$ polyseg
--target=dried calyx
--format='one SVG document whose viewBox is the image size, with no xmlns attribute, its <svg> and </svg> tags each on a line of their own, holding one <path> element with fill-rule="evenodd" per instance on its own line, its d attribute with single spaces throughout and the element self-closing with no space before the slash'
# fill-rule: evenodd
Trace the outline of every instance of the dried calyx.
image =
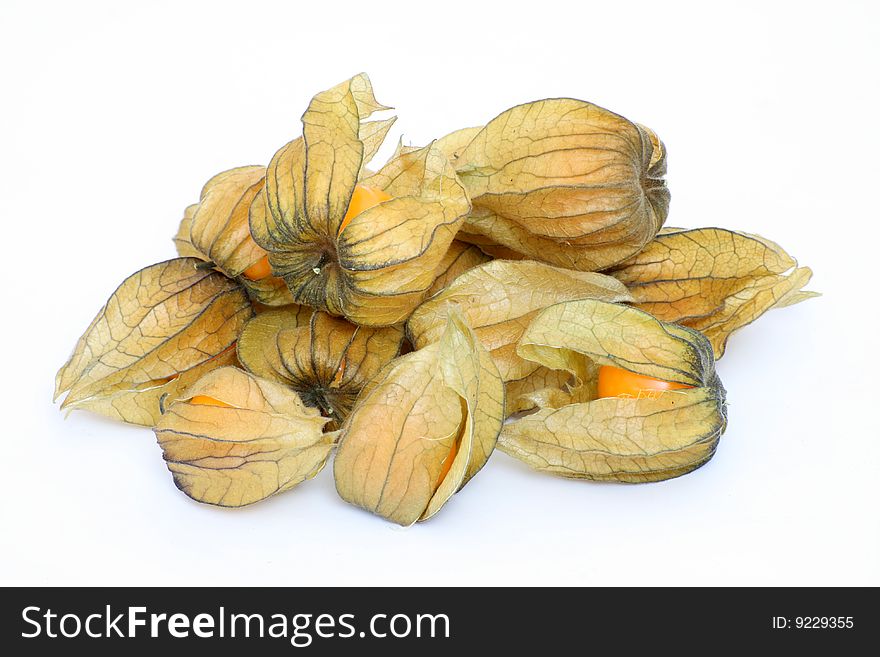
<svg viewBox="0 0 880 657">
<path fill-rule="evenodd" d="M 726 394 L 714 368 L 731 334 L 768 311 L 816 296 L 803 289 L 812 275 L 775 243 L 756 235 L 716 228 L 662 229 L 669 207 L 665 147 L 653 131 L 593 104 L 575 99 L 544 99 L 510 108 L 483 126 L 459 130 L 419 148 L 400 144 L 386 164 L 373 173 L 367 167 L 396 119 L 370 119 L 387 108 L 376 101 L 368 76 L 360 74 L 314 96 L 302 117 L 302 134 L 277 151 L 267 166 L 239 166 L 216 175 L 204 185 L 197 203 L 186 208 L 174 241 L 180 257 L 142 269 L 122 282 L 93 321 L 56 377 L 56 396 L 67 393 L 62 409 L 82 408 L 153 428 L 174 481 L 191 499 L 236 508 L 291 489 L 318 473 L 337 447 L 333 476 L 342 499 L 404 526 L 433 517 L 486 464 L 495 447 L 541 472 L 572 478 L 635 483 L 673 478 L 694 470 L 712 458 L 726 425 Z"/>
<path fill-rule="evenodd" d="M 246 166 L 225 171 L 211 178 L 203 187 L 199 203 L 186 208 L 174 241 L 179 255 L 199 258 L 243 286 L 254 301 L 267 305 L 281 305 L 291 303 L 291 297 L 283 281 L 273 276 L 269 266 L 266 251 L 257 245 L 251 236 L 248 222 L 251 205 L 265 184 L 265 166 Z"/>
<path fill-rule="evenodd" d="M 785 307 L 818 295 L 802 289 L 810 280 L 813 272 L 807 267 L 799 267 L 796 261 L 777 244 L 762 237 L 718 228 L 695 229 L 666 229 L 640 253 L 607 272 L 625 284 L 629 288 L 636 306 L 667 322 L 674 322 L 697 329 L 708 337 L 718 358 L 722 356 L 730 335 L 771 309 Z"/>
<path fill-rule="evenodd" d="M 111 296 L 77 344 L 70 358 L 57 374 L 55 396 L 68 392 L 61 408 L 90 410 L 127 422 L 151 426 L 160 418 L 162 397 L 180 393 L 210 370 L 235 362 L 234 346 L 243 326 L 253 312 L 245 291 L 233 281 L 219 273 L 199 267 L 199 261 L 193 258 L 179 258 L 145 268 L 126 279 Z"/>
<path fill-rule="evenodd" d="M 331 420 L 330 428 L 337 428 L 350 412 L 363 386 L 400 353 L 404 333 L 400 327 L 372 327 L 358 326 L 305 306 L 288 306 L 259 314 L 247 323 L 238 342 L 238 356 L 241 363 L 251 373 L 280 383 L 297 392 L 305 404 L 317 408 Z"/>
<path fill-rule="evenodd" d="M 533 412 L 504 426 L 499 439 L 500 449 L 539 470 L 566 477 L 638 483 L 678 477 L 709 461 L 726 426 L 726 394 L 715 370 L 712 349 L 706 337 L 693 329 L 663 322 L 636 308 L 595 300 L 564 302 L 547 308 L 535 318 L 519 342 L 518 355 L 544 367 L 569 373 L 575 383 L 560 388 L 556 396 L 538 397 L 548 405 L 530 408 Z M 637 375 L 674 384 L 663 394 L 600 398 L 598 388 L 600 367 L 615 367 Z"/>
<path fill-rule="evenodd" d="M 266 190 L 251 207 L 250 225 L 255 241 L 268 251 L 273 272 L 285 280 L 295 301 L 363 325 L 386 326 L 402 322 L 428 292 L 459 227 L 470 208 L 470 201 L 447 157 L 433 145 L 399 154 L 372 176 L 363 168 L 376 152 L 390 125 L 389 121 L 364 122 L 374 111 L 388 109 L 376 102 L 367 76 L 361 75 L 315 96 L 303 117 L 303 135 L 277 152 L 268 166 Z M 360 194 L 378 202 L 364 205 L 363 212 L 346 216 Z"/>
<path fill-rule="evenodd" d="M 499 257 L 520 256 L 582 271 L 599 271 L 640 251 L 660 231 L 668 213 L 670 195 L 664 180 L 666 172 L 666 149 L 653 131 L 591 103 L 573 99 L 548 99 L 520 105 L 504 112 L 475 133 L 462 131 L 448 137 L 450 151 L 457 155 L 454 165 L 472 200 L 473 210 L 466 220 L 461 239 L 476 241 Z"/>
<path fill-rule="evenodd" d="M 494 362 L 459 314 L 451 313 L 439 341 L 392 361 L 365 387 L 355 408 L 342 427 L 334 468 L 337 490 L 343 499 L 402 525 L 408 525 L 432 516 L 484 466 L 494 448 L 502 422 L 503 408 L 503 385 Z"/>
<path fill-rule="evenodd" d="M 197 501 L 221 506 L 238 507 L 250 504 L 287 490 L 316 475 L 324 465 L 333 447 L 333 439 L 322 431 L 327 420 L 314 409 L 305 406 L 294 392 L 274 382 L 259 378 L 233 367 L 225 367 L 213 371 L 194 384 L 183 397 L 171 400 L 166 411 L 156 424 L 155 432 L 165 460 L 178 488 Z"/>
</svg>

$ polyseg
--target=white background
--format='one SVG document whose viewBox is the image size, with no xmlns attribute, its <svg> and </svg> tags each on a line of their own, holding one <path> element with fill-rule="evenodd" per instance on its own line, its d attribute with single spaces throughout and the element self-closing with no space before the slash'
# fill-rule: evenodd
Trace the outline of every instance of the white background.
<svg viewBox="0 0 880 657">
<path fill-rule="evenodd" d="M 880 16 L 875 2 L 792 3 L 556 2 L 369 2 L 53 3 L 4 1 L 0 10 L 2 263 L 4 275 L 0 500 L 0 584 L 14 584 L 529 584 L 843 584 L 880 584 L 877 299 Z M 769 314 L 735 336 L 718 368 L 729 393 L 729 428 L 713 461 L 693 474 L 665 483 L 631 486 L 575 482 L 539 474 L 501 454 L 432 521 L 404 530 L 343 503 L 335 495 L 331 468 L 295 490 L 245 510 L 227 511 L 196 504 L 175 489 L 151 432 L 79 412 L 65 420 L 51 401 L 54 374 L 94 314 L 121 280 L 138 268 L 174 256 L 171 239 L 183 210 L 213 173 L 238 165 L 266 163 L 276 149 L 300 132 L 299 118 L 311 96 L 364 69 L 371 75 L 379 100 L 396 107 L 400 118 L 390 138 L 420 144 L 460 127 L 481 124 L 514 103 L 560 95 L 588 99 L 655 128 L 668 145 L 672 201 L 668 226 L 725 226 L 760 233 L 779 242 L 817 273 L 811 286 L 824 297 Z"/>
</svg>

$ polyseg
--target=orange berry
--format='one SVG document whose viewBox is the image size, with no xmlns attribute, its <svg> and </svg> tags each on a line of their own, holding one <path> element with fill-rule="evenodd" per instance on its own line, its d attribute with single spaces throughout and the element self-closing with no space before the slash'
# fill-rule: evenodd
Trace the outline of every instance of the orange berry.
<svg viewBox="0 0 880 657">
<path fill-rule="evenodd" d="M 449 454 L 443 464 L 441 472 L 438 479 L 438 485 L 443 482 L 443 481 L 449 472 L 458 452 L 460 440 L 456 440 L 453 444 Z"/>
<path fill-rule="evenodd" d="M 254 281 L 269 277 L 272 273 L 271 266 L 268 259 L 268 254 L 267 254 L 242 272 L 245 277 Z"/>
<path fill-rule="evenodd" d="M 360 185 L 356 185 L 350 201 L 349 206 L 338 231 L 338 236 L 357 215 L 383 202 L 390 200 L 392 197 L 380 189 Z"/>
<path fill-rule="evenodd" d="M 229 404 L 212 397 L 204 395 L 195 395 L 190 400 L 190 404 L 201 405 L 223 407 L 231 408 L 233 406 Z"/>
<path fill-rule="evenodd" d="M 657 398 L 665 391 L 693 388 L 693 386 L 657 379 L 632 372 L 624 369 L 611 366 L 600 366 L 598 374 L 598 398 L 620 397 L 637 398 Z"/>
</svg>

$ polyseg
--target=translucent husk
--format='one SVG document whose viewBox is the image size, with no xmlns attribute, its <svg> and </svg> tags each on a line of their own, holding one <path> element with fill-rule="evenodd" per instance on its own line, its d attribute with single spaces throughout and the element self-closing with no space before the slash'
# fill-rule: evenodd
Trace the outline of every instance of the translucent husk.
<svg viewBox="0 0 880 657">
<path fill-rule="evenodd" d="M 268 255 L 251 237 L 249 226 L 249 213 L 251 205 L 264 186 L 266 168 L 261 166 L 245 166 L 222 172 L 209 180 L 202 189 L 199 203 L 187 207 L 174 240 L 179 255 L 197 257 L 213 264 L 219 270 L 245 287 L 253 300 L 266 305 L 283 305 L 293 302 L 282 279 L 270 275 L 253 281 L 245 272 Z"/>
<path fill-rule="evenodd" d="M 587 298 L 595 298 L 610 301 L 627 301 L 631 299 L 626 287 L 614 278 L 597 273 L 568 270 L 533 261 L 515 261 L 493 260 L 467 270 L 415 310 L 407 323 L 407 333 L 414 346 L 420 348 L 437 340 L 445 329 L 450 311 L 454 309 L 462 314 L 483 345 L 490 353 L 504 381 L 522 379 L 538 368 L 537 364 L 525 360 L 516 353 L 516 345 L 532 318 L 545 308 L 558 302 Z"/>
<path fill-rule="evenodd" d="M 196 501 L 226 507 L 238 507 L 254 503 L 287 490 L 316 475 L 323 467 L 333 447 L 332 436 L 322 433 L 326 420 L 316 409 L 305 406 L 295 392 L 274 382 L 257 377 L 233 367 L 224 367 L 210 372 L 191 386 L 183 398 L 171 400 L 154 430 L 168 468 L 178 488 Z"/>
<path fill-rule="evenodd" d="M 715 371 L 711 344 L 698 331 L 661 321 L 638 309 L 595 300 L 580 300 L 553 305 L 537 316 L 519 342 L 518 354 L 549 369 L 563 371 L 575 377 L 575 385 L 563 386 L 555 397 L 535 395 L 530 401 L 549 405 L 505 425 L 499 438 L 499 449 L 541 471 L 572 478 L 633 483 L 657 481 L 683 475 L 703 465 L 714 455 L 719 439 L 726 426 L 725 392 Z M 618 367 L 646 376 L 687 385 L 689 389 L 667 391 L 663 394 L 630 398 L 595 398 L 595 367 L 604 365 Z M 522 411 L 526 400 L 521 397 L 516 402 Z"/>
<path fill-rule="evenodd" d="M 459 315 L 452 313 L 440 341 L 394 360 L 364 389 L 357 405 L 342 427 L 334 469 L 337 490 L 343 499 L 401 525 L 408 525 L 432 516 L 484 466 L 495 446 L 503 415 L 503 385 L 491 358 Z"/>
<path fill-rule="evenodd" d="M 338 439 L 334 478 L 343 499 L 405 526 L 432 516 L 485 465 L 495 446 L 536 469 L 561 476 L 605 481 L 646 482 L 680 476 L 711 460 L 726 425 L 725 391 L 714 370 L 731 334 L 766 312 L 816 295 L 802 289 L 812 276 L 778 245 L 762 237 L 717 228 L 663 229 L 668 209 L 665 147 L 652 130 L 587 102 L 553 98 L 511 108 L 484 126 L 458 130 L 421 148 L 402 145 L 378 172 L 367 168 L 396 119 L 366 120 L 387 108 L 376 101 L 369 79 L 363 73 L 315 96 L 302 116 L 303 134 L 278 150 L 267 167 L 249 165 L 222 172 L 205 183 L 197 203 L 186 208 L 174 242 L 181 257 L 143 269 L 124 281 L 96 317 L 56 377 L 56 396 L 68 392 L 61 408 L 84 408 L 129 422 L 153 426 L 176 485 L 194 500 L 224 506 L 243 506 L 291 488 L 320 471 Z M 597 375 L 604 364 L 691 387 L 644 397 L 598 399 Z M 349 218 L 357 185 L 381 191 L 390 197 Z M 253 270 L 267 257 L 272 274 L 254 281 Z"/>
<path fill-rule="evenodd" d="M 347 417 L 364 385 L 400 353 L 403 337 L 402 327 L 370 327 L 353 325 L 346 320 L 303 306 L 294 305 L 260 313 L 246 324 L 238 342 L 238 356 L 242 365 L 253 374 L 282 384 L 297 392 L 306 405 L 317 408 L 331 420 L 327 428 L 333 431 Z"/>
<path fill-rule="evenodd" d="M 253 312 L 246 293 L 239 285 L 222 274 L 200 266 L 200 261 L 193 258 L 178 258 L 142 269 L 125 280 L 114 292 L 78 342 L 70 358 L 56 375 L 55 398 L 67 391 L 62 409 L 85 409 L 128 422 L 151 426 L 160 418 L 163 398 L 180 394 L 199 377 L 212 369 L 235 362 L 234 345 L 244 324 Z"/>
<path fill-rule="evenodd" d="M 251 207 L 250 225 L 255 241 L 268 251 L 273 272 L 285 280 L 295 300 L 362 325 L 383 326 L 401 323 L 429 292 L 456 233 L 470 208 L 469 199 L 446 155 L 434 145 L 400 153 L 377 172 L 368 176 L 365 168 L 391 124 L 387 122 L 364 122 L 374 111 L 388 109 L 376 102 L 368 78 L 362 74 L 315 96 L 302 118 L 304 135 L 280 149 L 269 164 L 265 190 Z M 356 184 L 383 191 L 392 197 L 356 216 L 340 231 Z"/>
<path fill-rule="evenodd" d="M 637 253 L 657 234 L 667 217 L 670 196 L 665 184 L 666 149 L 653 131 L 588 102 L 562 98 L 532 102 L 506 110 L 474 135 L 467 129 L 444 138 L 451 143 L 446 149 L 457 156 L 454 164 L 474 204 L 460 239 L 486 243 L 489 253 L 504 254 L 499 248 L 550 264 L 585 271 L 599 271 Z M 460 144 L 472 136 L 466 147 Z"/>
<path fill-rule="evenodd" d="M 636 306 L 665 321 L 678 323 L 698 330 L 708 337 L 717 359 L 722 357 L 730 334 L 754 321 L 769 309 L 788 306 L 818 295 L 802 289 L 813 275 L 809 267 L 802 267 L 777 244 L 760 236 L 716 228 L 691 229 L 667 229 L 637 255 L 607 272 L 628 286 Z"/>
<path fill-rule="evenodd" d="M 458 240 L 454 240 L 441 261 L 435 273 L 436 278 L 426 294 L 426 299 L 447 288 L 450 283 L 463 273 L 492 259 L 476 246 Z"/>
</svg>

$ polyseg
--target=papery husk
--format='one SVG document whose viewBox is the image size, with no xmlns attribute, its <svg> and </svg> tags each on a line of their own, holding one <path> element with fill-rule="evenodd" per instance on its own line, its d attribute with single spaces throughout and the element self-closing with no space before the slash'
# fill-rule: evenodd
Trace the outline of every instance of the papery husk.
<svg viewBox="0 0 880 657">
<path fill-rule="evenodd" d="M 528 260 L 530 258 L 507 247 L 496 243 L 487 236 L 469 233 L 465 230 L 460 230 L 456 237 L 457 240 L 470 244 L 476 247 L 491 258 L 507 260 Z"/>
<path fill-rule="evenodd" d="M 565 370 L 556 370 L 541 366 L 537 367 L 532 373 L 523 378 L 505 383 L 505 418 L 543 408 L 559 408 L 568 404 L 584 401 L 590 401 L 596 397 L 596 371 L 599 367 L 594 365 L 585 381 L 579 382 L 577 377 Z"/>
<path fill-rule="evenodd" d="M 637 255 L 607 272 L 628 286 L 636 306 L 665 321 L 678 323 L 699 330 L 710 339 L 716 358 L 720 358 L 732 333 L 755 320 L 770 309 L 787 306 L 818 295 L 801 289 L 810 281 L 812 271 L 807 267 L 802 267 L 777 244 L 760 236 L 717 228 L 667 229 Z"/>
<path fill-rule="evenodd" d="M 436 279 L 426 293 L 426 297 L 429 298 L 446 287 L 460 275 L 477 266 L 489 261 L 491 257 L 482 252 L 477 246 L 454 240 L 443 257 L 435 273 Z"/>
<path fill-rule="evenodd" d="M 494 448 L 503 416 L 503 385 L 491 358 L 459 315 L 453 312 L 439 341 L 397 359 L 390 364 L 364 389 L 357 405 L 342 427 L 334 469 L 337 491 L 344 500 L 402 525 L 430 518 L 484 466 Z"/>
<path fill-rule="evenodd" d="M 438 340 L 446 326 L 449 313 L 454 307 L 461 312 L 493 359 L 504 381 L 510 381 L 526 377 L 538 368 L 538 364 L 522 359 L 516 352 L 516 345 L 532 318 L 545 308 L 556 303 L 577 299 L 594 298 L 609 301 L 629 301 L 631 297 L 625 286 L 615 279 L 602 274 L 557 268 L 540 262 L 494 260 L 468 270 L 415 310 L 407 323 L 407 334 L 417 349 Z"/>
<path fill-rule="evenodd" d="M 295 301 L 348 319 L 360 325 L 385 326 L 402 322 L 431 289 L 437 270 L 470 207 L 469 199 L 446 155 L 433 145 L 399 154 L 376 173 L 365 177 L 362 170 L 374 144 L 364 140 L 364 119 L 383 107 L 376 102 L 368 78 L 363 74 L 315 96 L 303 117 L 303 135 L 277 151 L 268 168 L 264 202 L 252 204 L 250 223 L 255 241 L 268 251 L 273 271 L 285 280 Z M 359 183 L 388 193 L 392 198 L 356 215 L 339 234 L 355 185 Z"/>
<path fill-rule="evenodd" d="M 457 130 L 449 134 L 434 141 L 434 146 L 439 150 L 454 164 L 465 148 L 483 128 L 483 126 L 467 128 Z M 398 143 L 391 159 L 419 150 L 421 146 L 408 145 L 404 144 L 402 138 Z"/>
<path fill-rule="evenodd" d="M 199 207 L 198 203 L 189 205 L 185 208 L 183 217 L 179 225 L 178 230 L 173 240 L 177 254 L 181 257 L 193 257 L 198 258 L 204 261 L 205 257 L 193 244 L 191 240 L 191 235 L 192 221 L 196 211 Z"/>
<path fill-rule="evenodd" d="M 476 126 L 457 130 L 441 138 L 436 140 L 435 144 L 455 165 L 467 147 L 479 133 L 483 130 L 484 126 Z"/>
<path fill-rule="evenodd" d="M 547 99 L 510 108 L 488 123 L 459 153 L 454 165 L 474 204 L 460 240 L 475 234 L 530 258 L 581 271 L 598 271 L 619 262 L 640 251 L 659 231 L 668 213 L 669 193 L 663 178 L 666 171 L 666 149 L 653 131 L 593 104 L 575 99 Z"/>
<path fill-rule="evenodd" d="M 260 313 L 246 324 L 239 339 L 237 349 L 240 362 L 249 371 L 258 376 L 273 380 L 297 392 L 305 404 L 317 408 L 331 420 L 327 430 L 335 430 L 349 414 L 362 387 L 399 354 L 404 337 L 402 327 L 370 327 L 353 325 L 346 320 L 303 306 L 294 305 Z"/>
<path fill-rule="evenodd" d="M 250 267 L 264 258 L 268 253 L 255 243 L 250 234 L 249 215 L 251 205 L 264 188 L 266 168 L 261 166 L 245 166 L 222 172 L 211 178 L 202 189 L 199 203 L 187 207 L 174 240 L 179 255 L 197 257 L 213 264 L 219 270 L 245 287 L 254 301 L 267 305 L 284 305 L 293 302 L 284 280 L 274 276 L 253 280 L 242 274 Z"/>
<path fill-rule="evenodd" d="M 126 279 L 115 291 L 79 340 L 70 359 L 57 373 L 55 397 L 67 392 L 62 409 L 85 409 L 128 422 L 151 426 L 160 418 L 162 397 L 179 395 L 200 376 L 215 368 L 235 363 L 234 344 L 243 326 L 253 312 L 245 291 L 236 283 L 218 272 L 200 267 L 200 261 L 194 258 L 177 258 L 142 269 Z"/>
<path fill-rule="evenodd" d="M 322 433 L 326 420 L 316 409 L 305 406 L 295 392 L 275 382 L 260 378 L 233 367 L 224 367 L 210 372 L 191 386 L 184 398 L 170 400 L 154 431 L 177 488 L 196 501 L 224 507 L 241 507 L 288 490 L 305 480 L 314 477 L 323 467 L 333 447 L 332 436 Z M 192 402 L 197 395 L 221 402 L 223 406 Z"/>
<path fill-rule="evenodd" d="M 545 367 L 565 371 L 581 381 L 580 393 L 590 396 L 594 366 L 609 365 L 652 377 L 693 387 L 640 398 L 605 398 L 548 406 L 505 425 L 499 438 L 499 449 L 540 471 L 571 478 L 634 483 L 657 481 L 683 475 L 703 465 L 714 455 L 719 439 L 726 426 L 725 391 L 715 371 L 712 348 L 705 336 L 693 329 L 660 321 L 642 310 L 601 301 L 581 300 L 551 306 L 535 318 L 519 343 L 519 354 Z"/>
</svg>

